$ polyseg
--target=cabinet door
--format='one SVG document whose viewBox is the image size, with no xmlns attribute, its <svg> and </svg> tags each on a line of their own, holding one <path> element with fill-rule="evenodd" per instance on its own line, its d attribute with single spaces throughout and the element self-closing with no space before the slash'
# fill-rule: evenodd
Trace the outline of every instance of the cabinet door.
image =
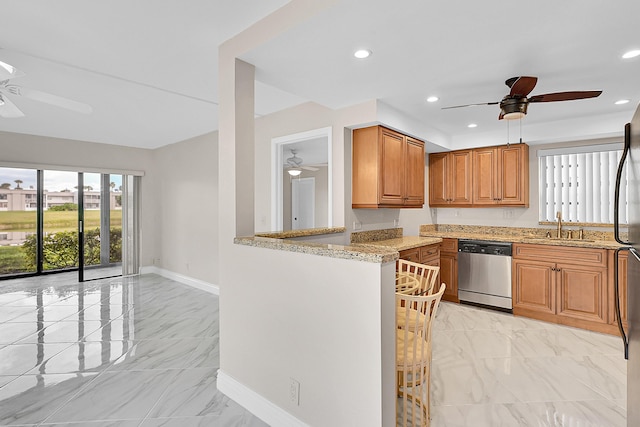
<svg viewBox="0 0 640 427">
<path fill-rule="evenodd" d="M 406 139 L 405 178 L 405 198 L 404 202 L 405 206 L 413 206 L 420 207 L 424 205 L 424 192 L 425 188 L 424 177 L 425 163 L 424 142 L 407 137 Z"/>
<path fill-rule="evenodd" d="M 462 150 L 449 153 L 450 157 L 450 165 L 447 177 L 450 183 L 450 197 L 451 205 L 472 205 L 472 150 Z"/>
<path fill-rule="evenodd" d="M 549 315 L 554 315 L 556 310 L 555 279 L 554 263 L 532 261 L 528 260 L 514 260 L 512 266 L 512 286 L 513 304 L 514 314 L 519 314 L 517 310 L 522 309 Z"/>
<path fill-rule="evenodd" d="M 498 169 L 497 161 L 498 163 L 497 149 L 491 147 L 476 149 L 473 152 L 473 203 L 477 205 L 494 205 L 499 201 L 499 197 L 497 193 Z"/>
<path fill-rule="evenodd" d="M 577 266 L 558 264 L 559 273 L 558 290 L 558 308 L 557 312 L 558 316 L 563 316 L 602 323 L 607 323 L 606 284 L 606 270 L 603 268 L 591 268 L 583 266 Z"/>
<path fill-rule="evenodd" d="M 441 253 L 440 264 L 440 277 L 438 287 L 441 283 L 445 283 L 446 287 L 443 297 L 444 300 L 455 302 L 459 302 L 458 296 L 457 271 L 457 261 L 456 256 L 449 254 Z"/>
<path fill-rule="evenodd" d="M 429 156 L 429 205 L 432 207 L 439 207 L 447 206 L 449 202 L 448 178 L 447 177 L 448 170 L 447 163 L 449 153 L 431 153 Z"/>
<path fill-rule="evenodd" d="M 380 198 L 380 203 L 390 205 L 404 205 L 405 170 L 404 166 L 405 148 L 405 138 L 401 135 L 383 128 L 382 127 L 380 135 L 380 152 L 382 157 L 379 187 L 381 191 Z"/>
<path fill-rule="evenodd" d="M 628 252 L 622 250 L 619 254 L 618 263 L 619 285 L 619 294 L 621 315 L 623 326 L 626 331 L 627 325 L 627 278 Z M 617 326 L 617 319 L 615 307 L 615 296 L 614 287 L 615 283 L 614 270 L 614 250 L 609 250 L 609 272 L 608 276 L 609 300 L 609 323 Z"/>
<path fill-rule="evenodd" d="M 497 191 L 496 197 L 500 204 L 528 206 L 528 192 L 529 188 L 528 175 L 528 146 L 524 144 L 510 145 L 512 146 L 499 147 L 497 151 L 498 158 Z"/>
</svg>

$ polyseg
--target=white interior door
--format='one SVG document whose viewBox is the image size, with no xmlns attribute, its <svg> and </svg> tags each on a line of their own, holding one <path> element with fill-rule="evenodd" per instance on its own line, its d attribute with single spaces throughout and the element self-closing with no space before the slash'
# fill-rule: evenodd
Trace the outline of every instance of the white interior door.
<svg viewBox="0 0 640 427">
<path fill-rule="evenodd" d="M 293 230 L 315 228 L 315 177 L 292 179 L 292 215 L 291 217 Z"/>
</svg>

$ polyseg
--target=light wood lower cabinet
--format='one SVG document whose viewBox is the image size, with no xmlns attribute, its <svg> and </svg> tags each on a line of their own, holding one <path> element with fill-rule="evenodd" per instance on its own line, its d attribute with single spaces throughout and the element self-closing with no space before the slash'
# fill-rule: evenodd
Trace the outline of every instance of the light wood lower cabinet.
<svg viewBox="0 0 640 427">
<path fill-rule="evenodd" d="M 533 260 L 524 260 L 514 259 L 512 266 L 512 283 L 513 287 L 512 292 L 514 314 L 525 314 L 532 311 L 544 318 L 541 320 L 551 320 L 551 316 L 555 315 L 556 309 L 555 277 L 554 264 L 547 262 L 541 262 Z"/>
<path fill-rule="evenodd" d="M 603 249 L 591 249 L 567 247 L 553 247 L 541 245 L 514 244 L 513 249 L 512 283 L 513 289 L 513 313 L 542 320 L 608 333 L 616 333 L 610 322 L 608 287 L 607 251 Z"/>
<path fill-rule="evenodd" d="M 457 270 L 458 240 L 445 238 L 440 245 L 440 278 L 439 283 L 445 283 L 446 287 L 445 293 L 443 295 L 443 300 L 454 302 L 458 303 L 458 279 Z"/>
<path fill-rule="evenodd" d="M 399 258 L 409 261 L 431 266 L 436 266 L 440 267 L 440 244 L 433 244 L 405 250 L 399 252 Z M 439 275 L 436 283 L 440 283 L 440 275 Z"/>
</svg>

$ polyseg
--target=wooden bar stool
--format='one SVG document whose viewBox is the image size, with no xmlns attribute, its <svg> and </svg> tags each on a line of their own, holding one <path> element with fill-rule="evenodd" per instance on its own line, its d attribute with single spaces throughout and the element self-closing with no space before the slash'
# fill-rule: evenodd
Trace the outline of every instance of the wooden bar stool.
<svg viewBox="0 0 640 427">
<path fill-rule="evenodd" d="M 396 293 L 396 360 L 398 405 L 398 426 L 430 426 L 430 402 L 431 342 L 431 332 L 438 305 L 446 288 L 443 282 L 438 292 L 430 295 L 409 295 Z M 403 327 L 407 325 L 414 325 L 411 327 Z"/>
</svg>

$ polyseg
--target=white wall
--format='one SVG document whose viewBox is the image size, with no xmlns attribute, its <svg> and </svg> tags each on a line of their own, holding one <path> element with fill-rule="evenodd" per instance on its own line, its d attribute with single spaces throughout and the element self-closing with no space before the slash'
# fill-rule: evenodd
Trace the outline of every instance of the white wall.
<svg viewBox="0 0 640 427">
<path fill-rule="evenodd" d="M 142 232 L 141 265 L 149 265 L 156 256 L 155 251 L 158 242 L 156 228 L 158 224 L 153 201 L 155 175 L 152 170 L 152 154 L 150 150 L 103 144 L 5 132 L 0 132 L 0 162 L 21 163 L 36 168 L 40 165 L 67 167 L 72 167 L 81 170 L 85 168 L 134 170 L 144 171 L 145 175 L 142 179 Z"/>
<path fill-rule="evenodd" d="M 332 130 L 332 160 L 333 226 L 345 226 L 345 179 L 350 179 L 350 161 L 345 168 L 345 146 L 350 147 L 350 141 L 345 141 L 344 127 L 352 127 L 356 125 L 374 120 L 376 108 L 375 100 L 338 110 L 332 110 L 314 103 L 307 103 L 256 119 L 255 172 L 255 231 L 276 231 L 271 229 L 271 202 L 272 198 L 271 183 L 271 141 L 274 138 L 331 126 Z"/>
<path fill-rule="evenodd" d="M 218 283 L 218 267 L 216 262 L 218 255 L 218 181 L 217 164 L 218 133 L 215 132 L 153 150 L 153 170 L 155 177 L 155 184 L 153 198 L 155 216 L 158 224 L 157 251 L 155 265 L 166 270 L 210 283 L 214 285 Z"/>
<path fill-rule="evenodd" d="M 394 424 L 395 410 L 394 285 L 395 263 L 380 264 L 283 251 L 235 245 L 231 262 L 234 268 L 233 291 L 225 287 L 221 288 L 221 306 L 235 307 L 234 314 L 221 319 L 221 332 L 225 334 L 220 349 L 225 355 L 221 368 L 223 372 L 310 426 L 386 426 Z M 295 405 L 289 399 L 289 382 L 291 377 L 300 383 L 300 405 Z M 238 401 L 245 403 L 242 395 Z"/>
</svg>

